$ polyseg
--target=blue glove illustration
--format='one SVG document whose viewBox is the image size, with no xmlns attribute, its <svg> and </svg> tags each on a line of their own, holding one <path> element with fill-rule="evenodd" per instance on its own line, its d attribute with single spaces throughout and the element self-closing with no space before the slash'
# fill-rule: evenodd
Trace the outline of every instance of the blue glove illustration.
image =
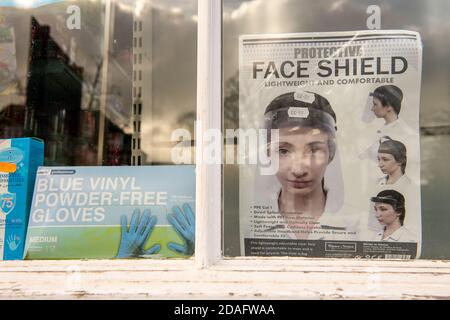
<svg viewBox="0 0 450 320">
<path fill-rule="evenodd" d="M 9 248 L 12 251 L 14 251 L 19 247 L 20 243 L 21 242 L 19 237 L 12 235 L 10 235 L 7 241 Z"/>
<path fill-rule="evenodd" d="M 161 248 L 159 244 L 154 245 L 150 249 L 146 250 L 143 249 L 157 221 L 156 217 L 151 215 L 148 209 L 144 210 L 141 219 L 140 217 L 140 209 L 135 209 L 132 216 L 129 229 L 127 230 L 127 215 L 121 215 L 121 240 L 118 253 L 116 258 L 130 258 L 154 254 L 158 252 Z"/>
<path fill-rule="evenodd" d="M 174 228 L 179 235 L 184 239 L 185 243 L 183 246 L 179 244 L 171 242 L 168 245 L 169 249 L 182 254 L 189 255 L 193 255 L 195 248 L 195 216 L 189 204 L 185 203 L 182 210 L 178 206 L 174 206 L 171 213 L 166 215 L 169 222 Z"/>
</svg>

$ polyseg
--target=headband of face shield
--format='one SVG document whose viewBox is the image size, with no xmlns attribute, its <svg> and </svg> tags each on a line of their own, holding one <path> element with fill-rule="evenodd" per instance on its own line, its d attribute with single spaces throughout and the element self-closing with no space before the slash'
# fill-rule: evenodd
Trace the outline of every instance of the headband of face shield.
<svg viewBox="0 0 450 320">
<path fill-rule="evenodd" d="M 314 108 L 302 107 L 285 107 L 270 111 L 265 113 L 265 127 L 268 129 L 277 129 L 291 127 L 301 127 L 299 128 L 307 127 L 321 129 L 326 131 L 334 135 L 337 129 L 336 126 L 335 121 L 331 115 L 323 111 Z"/>
<path fill-rule="evenodd" d="M 405 200 L 402 194 L 394 190 L 385 190 L 378 193 L 377 197 L 373 197 L 372 196 L 371 201 L 375 203 L 385 203 L 389 204 L 393 207 L 395 211 L 404 210 L 405 208 Z"/>
<path fill-rule="evenodd" d="M 384 203 L 389 204 L 393 207 L 394 211 L 398 214 L 399 218 L 400 224 L 403 225 L 405 218 L 406 213 L 405 204 L 405 200 L 402 194 L 394 190 L 385 190 L 378 193 L 377 197 L 373 197 L 372 196 L 371 201 L 375 203 Z"/>
<path fill-rule="evenodd" d="M 401 164 L 403 173 L 404 173 L 406 167 L 407 161 L 407 151 L 405 146 L 402 142 L 394 140 L 387 136 L 380 139 L 380 144 L 378 149 L 378 153 L 383 153 L 392 155 L 397 162 Z"/>
<path fill-rule="evenodd" d="M 272 129 L 291 128 L 307 128 L 318 129 L 326 132 L 330 135 L 329 144 L 328 142 L 330 157 L 329 161 L 331 162 L 334 157 L 336 151 L 336 147 L 334 139 L 336 132 L 336 123 L 332 116 L 328 113 L 314 108 L 300 107 L 282 107 L 265 113 L 265 126 L 268 130 Z"/>
</svg>

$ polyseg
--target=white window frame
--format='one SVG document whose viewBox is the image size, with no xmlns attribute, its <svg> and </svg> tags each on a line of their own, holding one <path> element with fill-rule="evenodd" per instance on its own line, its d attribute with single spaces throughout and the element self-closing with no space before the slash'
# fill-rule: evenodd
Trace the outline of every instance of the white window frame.
<svg viewBox="0 0 450 320">
<path fill-rule="evenodd" d="M 387 299 L 450 298 L 450 262 L 435 260 L 390 261 L 374 260 L 314 259 L 286 257 L 282 258 L 223 258 L 222 253 L 222 165 L 205 165 L 198 160 L 196 172 L 196 240 L 195 257 L 186 260 L 102 260 L 30 261 L 2 261 L 0 268 L 0 298 L 57 298 L 80 299 L 107 298 L 116 299 L 131 298 L 190 299 L 213 298 L 225 299 L 236 298 L 259 299 L 285 298 L 294 299 L 372 298 Z M 222 7 L 221 0 L 198 0 L 198 43 L 197 120 L 200 127 L 197 137 L 197 155 L 203 150 L 202 132 L 208 129 L 221 129 L 222 115 L 221 109 L 222 99 L 222 60 L 221 53 Z"/>
</svg>

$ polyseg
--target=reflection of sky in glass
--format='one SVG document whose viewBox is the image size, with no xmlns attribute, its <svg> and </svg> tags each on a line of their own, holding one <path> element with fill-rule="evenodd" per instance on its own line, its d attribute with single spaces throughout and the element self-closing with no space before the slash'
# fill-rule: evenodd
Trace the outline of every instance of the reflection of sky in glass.
<svg viewBox="0 0 450 320">
<path fill-rule="evenodd" d="M 16 38 L 15 44 L 15 48 L 17 63 L 16 76 L 19 82 L 21 88 L 26 88 L 26 84 L 28 63 L 28 54 L 30 38 L 30 20 L 33 15 L 41 25 L 46 25 L 50 27 L 50 35 L 62 49 L 66 53 L 74 59 L 73 63 L 83 68 L 83 98 L 85 102 L 82 107 L 85 108 L 92 96 L 88 91 L 93 89 L 92 87 L 102 59 L 103 33 L 103 6 L 100 0 L 85 1 L 79 0 L 77 1 L 66 1 L 66 3 L 59 2 L 34 9 L 3 8 L 0 12 L 0 23 L 2 22 L 13 30 Z M 68 15 L 66 12 L 66 5 L 73 4 L 80 6 L 82 12 L 81 27 L 82 32 L 75 30 L 68 30 L 66 26 L 66 19 Z M 12 94 L 7 97 L 0 97 L 0 110 L 9 103 L 25 104 L 25 91 L 16 94 Z"/>
<path fill-rule="evenodd" d="M 151 59 L 146 65 L 146 70 L 151 70 L 151 88 L 146 88 L 150 83 L 143 83 L 143 91 L 151 89 L 152 101 L 144 101 L 144 110 L 141 117 L 142 123 L 142 151 L 146 154 L 153 154 L 153 161 L 170 163 L 170 143 L 172 131 L 180 127 L 187 127 L 192 130 L 195 118 L 196 98 L 196 68 L 197 24 L 196 20 L 197 8 L 197 1 L 193 0 L 119 0 L 116 7 L 116 11 L 115 44 L 122 52 L 130 50 L 130 69 L 132 65 L 132 22 L 135 11 L 146 22 L 151 21 L 151 31 L 147 30 L 143 39 L 144 47 L 151 42 L 151 50 L 147 53 L 151 55 Z M 128 86 L 121 86 L 131 92 L 132 88 L 131 69 Z"/>
<path fill-rule="evenodd" d="M 152 44 L 151 60 L 147 64 L 152 73 L 152 112 L 143 115 L 142 123 L 152 123 L 151 127 L 143 125 L 142 146 L 146 146 L 144 139 L 153 139 L 155 148 L 165 145 L 164 153 L 159 160 L 170 161 L 169 144 L 172 131 L 180 126 L 192 129 L 195 118 L 196 94 L 197 0 L 116 0 L 112 18 L 114 22 L 111 37 L 111 45 L 108 69 L 106 116 L 127 133 L 131 133 L 132 125 L 130 125 L 132 101 L 133 23 L 133 16 L 136 6 L 142 8 L 146 21 L 151 21 L 152 29 L 142 41 Z M 23 92 L 19 94 L 0 95 L 0 112 L 7 106 L 13 103 L 22 105 L 26 103 L 26 92 L 28 60 L 28 48 L 30 40 L 30 20 L 33 15 L 41 24 L 49 26 L 52 37 L 65 53 L 73 55 L 73 62 L 84 69 L 83 78 L 83 101 L 81 107 L 84 111 L 89 106 L 98 111 L 102 77 L 104 18 L 96 8 L 103 10 L 105 0 L 67 0 L 49 4 L 49 0 L 33 0 L 32 4 L 48 4 L 37 8 L 9 7 L 0 9 L 0 22 L 13 30 L 16 36 L 14 64 L 18 66 L 14 70 Z M 81 30 L 67 30 L 66 24 L 67 15 L 66 10 L 69 5 L 76 5 L 80 7 L 81 21 Z M 23 3 L 29 0 L 19 0 Z M 4 0 L 0 4 L 7 4 Z"/>
<path fill-rule="evenodd" d="M 180 14 L 187 17 L 191 17 L 197 14 L 197 1 L 175 0 L 115 0 L 121 10 L 130 11 L 134 11 L 135 9 L 139 11 L 144 7 L 150 4 L 154 8 L 159 10 L 164 11 L 170 12 L 176 14 Z"/>
<path fill-rule="evenodd" d="M 4 1 L 0 1 L 0 7 L 5 6 L 11 7 L 28 8 L 34 8 L 45 5 L 60 2 L 65 0 L 2 0 Z"/>
</svg>

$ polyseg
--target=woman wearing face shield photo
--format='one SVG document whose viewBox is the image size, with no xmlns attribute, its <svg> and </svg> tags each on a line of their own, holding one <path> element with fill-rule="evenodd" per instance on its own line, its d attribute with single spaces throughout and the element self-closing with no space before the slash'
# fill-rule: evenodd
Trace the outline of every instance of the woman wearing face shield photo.
<svg viewBox="0 0 450 320">
<path fill-rule="evenodd" d="M 380 141 L 380 145 L 378 149 L 378 154 L 377 158 L 378 162 L 378 166 L 385 176 L 377 180 L 377 185 L 394 185 L 398 187 L 411 185 L 411 179 L 407 176 L 405 171 L 407 163 L 407 151 L 405 146 L 402 142 L 394 140 L 389 137 L 383 137 Z"/>
<path fill-rule="evenodd" d="M 417 237 L 403 225 L 404 223 L 406 212 L 404 195 L 394 190 L 383 190 L 377 194 L 377 196 L 371 198 L 372 203 L 374 204 L 375 216 L 382 227 L 382 230 L 377 233 L 374 237 L 374 241 L 405 242 L 418 242 Z"/>
<path fill-rule="evenodd" d="M 270 158 L 278 160 L 278 170 L 271 182 L 270 206 L 273 214 L 277 216 L 278 224 L 267 229 L 266 235 L 278 233 L 282 238 L 320 240 L 355 240 L 357 236 L 357 230 L 359 215 L 351 208 L 346 207 L 343 203 L 343 185 L 339 159 L 335 159 L 337 151 L 336 140 L 336 115 L 327 99 L 320 95 L 309 91 L 296 91 L 280 95 L 270 102 L 264 113 L 266 130 L 278 129 L 278 141 L 270 139 L 269 146 Z M 338 187 L 335 182 L 341 182 Z"/>
</svg>

